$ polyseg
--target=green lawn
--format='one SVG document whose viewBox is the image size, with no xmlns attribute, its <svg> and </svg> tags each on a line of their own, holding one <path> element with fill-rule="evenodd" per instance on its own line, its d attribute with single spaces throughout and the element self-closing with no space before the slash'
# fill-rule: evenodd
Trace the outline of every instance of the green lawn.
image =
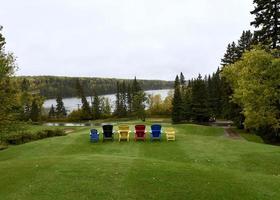
<svg viewBox="0 0 280 200">
<path fill-rule="evenodd" d="M 247 132 L 244 130 L 239 129 L 235 128 L 234 131 L 235 131 L 241 135 L 242 137 L 248 141 L 253 142 L 260 143 L 264 143 L 263 139 L 259 136 L 256 135 L 252 133 Z"/>
<path fill-rule="evenodd" d="M 173 142 L 134 142 L 101 142 L 93 144 L 89 142 L 89 132 L 88 128 L 79 129 L 67 136 L 50 138 L 17 146 L 11 146 L 7 149 L 0 152 L 0 200 L 13 199 L 31 200 L 52 199 L 77 199 L 81 200 L 86 199 L 171 199 L 243 199 L 248 200 L 253 199 L 267 200 L 280 199 L 280 147 L 251 142 L 244 140 L 232 140 L 223 136 L 224 132 L 221 128 L 208 127 L 193 125 L 176 125 L 177 135 L 177 141 Z M 172 126 L 167 123 L 163 126 Z"/>
</svg>

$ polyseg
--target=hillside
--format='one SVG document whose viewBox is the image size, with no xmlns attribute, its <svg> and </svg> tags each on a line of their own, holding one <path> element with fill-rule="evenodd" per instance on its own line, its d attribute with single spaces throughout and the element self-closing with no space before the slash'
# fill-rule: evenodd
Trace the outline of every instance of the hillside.
<svg viewBox="0 0 280 200">
<path fill-rule="evenodd" d="M 240 199 L 253 200 L 257 199 L 268 200 L 280 199 L 279 187 L 280 183 L 280 156 L 279 147 L 239 140 L 230 139 L 224 136 L 224 130 L 220 128 L 192 125 L 173 125 L 177 132 L 177 142 L 167 142 L 164 137 L 163 142 L 133 142 L 99 142 L 94 144 L 89 142 L 89 128 L 82 128 L 64 137 L 51 138 L 12 147 L 0 152 L 0 200 L 16 199 L 29 200 L 46 199 L 103 199 L 175 199 Z M 164 127 L 172 125 L 168 123 L 162 123 Z M 131 130 L 136 121 L 131 121 Z"/>
<path fill-rule="evenodd" d="M 48 76 L 22 76 L 20 77 L 15 77 L 18 82 L 21 83 L 25 77 L 30 83 L 31 89 L 40 92 L 40 94 L 48 99 L 55 98 L 59 93 L 63 97 L 72 97 L 77 95 L 76 88 L 76 83 L 78 79 L 82 85 L 84 89 L 85 95 L 88 96 L 93 95 L 93 91 L 97 92 L 100 95 L 108 94 L 112 94 L 116 92 L 116 83 L 119 81 L 124 81 L 129 82 L 133 79 L 117 79 L 113 78 L 81 77 L 70 77 Z M 138 80 L 144 90 L 168 89 L 173 87 L 173 81 L 151 80 Z"/>
</svg>

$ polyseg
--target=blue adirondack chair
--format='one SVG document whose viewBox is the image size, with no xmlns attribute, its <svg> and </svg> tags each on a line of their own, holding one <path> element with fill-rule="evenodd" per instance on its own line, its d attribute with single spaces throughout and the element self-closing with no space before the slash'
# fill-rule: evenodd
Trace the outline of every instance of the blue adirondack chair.
<svg viewBox="0 0 280 200">
<path fill-rule="evenodd" d="M 152 142 L 154 139 L 161 140 L 161 132 L 162 134 L 161 130 L 162 126 L 158 124 L 153 124 L 151 127 L 151 133 L 150 138 Z"/>
<path fill-rule="evenodd" d="M 97 130 L 95 129 L 91 129 L 90 132 L 90 141 L 93 142 L 98 142 L 99 138 L 99 134 Z"/>
</svg>

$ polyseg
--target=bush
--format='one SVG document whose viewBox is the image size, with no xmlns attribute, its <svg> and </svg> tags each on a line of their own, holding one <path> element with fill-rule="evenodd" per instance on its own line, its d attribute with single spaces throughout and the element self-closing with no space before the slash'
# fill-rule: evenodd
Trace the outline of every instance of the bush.
<svg viewBox="0 0 280 200">
<path fill-rule="evenodd" d="M 8 144 L 19 145 L 17 144 L 22 144 L 22 135 L 20 134 L 15 134 L 11 135 L 8 135 L 6 139 L 6 141 Z"/>
<path fill-rule="evenodd" d="M 55 129 L 54 132 L 55 132 L 55 136 L 64 136 L 68 134 L 64 131 L 65 130 L 60 129 Z"/>
<path fill-rule="evenodd" d="M 36 134 L 38 138 L 39 139 L 43 139 L 48 137 L 48 133 L 44 130 L 40 130 L 42 131 L 38 131 Z"/>
<path fill-rule="evenodd" d="M 33 140 L 32 134 L 33 136 L 33 134 L 27 132 L 23 132 L 21 133 L 22 139 L 22 143 L 26 143 Z"/>
<path fill-rule="evenodd" d="M 64 136 L 67 135 L 64 130 L 60 129 L 45 129 L 47 130 L 42 130 L 35 132 L 37 133 L 24 132 L 20 132 L 10 135 L 7 136 L 5 140 L 6 143 L 8 144 L 17 145 L 25 143 L 32 141 L 38 140 L 50 137 L 60 136 Z"/>
<path fill-rule="evenodd" d="M 5 149 L 9 147 L 5 144 L 0 143 L 0 151 Z"/>
</svg>

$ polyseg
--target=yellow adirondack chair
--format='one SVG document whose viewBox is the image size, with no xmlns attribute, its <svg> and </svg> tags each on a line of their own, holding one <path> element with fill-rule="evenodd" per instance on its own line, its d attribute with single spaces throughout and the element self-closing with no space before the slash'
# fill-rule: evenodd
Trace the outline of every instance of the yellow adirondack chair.
<svg viewBox="0 0 280 200">
<path fill-rule="evenodd" d="M 174 141 L 175 141 L 175 130 L 172 128 L 166 128 L 165 131 L 167 141 L 171 141 L 169 140 Z"/>
<path fill-rule="evenodd" d="M 129 126 L 127 125 L 119 125 L 118 128 L 119 142 L 123 139 L 127 140 L 128 141 L 129 141 L 130 131 Z"/>
</svg>

